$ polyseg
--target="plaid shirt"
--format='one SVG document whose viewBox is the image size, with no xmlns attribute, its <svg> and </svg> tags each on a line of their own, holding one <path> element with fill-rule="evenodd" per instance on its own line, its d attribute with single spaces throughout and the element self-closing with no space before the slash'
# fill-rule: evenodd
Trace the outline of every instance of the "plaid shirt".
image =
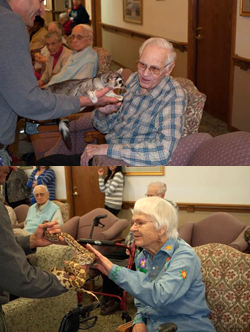
<svg viewBox="0 0 250 332">
<path fill-rule="evenodd" d="M 111 114 L 103 118 L 99 117 L 99 112 L 95 109 L 93 123 L 95 128 L 105 134 L 106 141 L 109 145 L 107 156 L 112 158 L 121 159 L 131 165 L 137 166 L 158 165 L 165 165 L 169 162 L 173 152 L 177 145 L 182 135 L 184 116 L 186 105 L 186 94 L 179 84 L 170 77 L 164 77 L 160 84 L 153 89 L 147 94 L 140 94 L 141 90 L 137 73 L 130 75 L 127 85 L 122 106 L 117 113 Z"/>
</svg>

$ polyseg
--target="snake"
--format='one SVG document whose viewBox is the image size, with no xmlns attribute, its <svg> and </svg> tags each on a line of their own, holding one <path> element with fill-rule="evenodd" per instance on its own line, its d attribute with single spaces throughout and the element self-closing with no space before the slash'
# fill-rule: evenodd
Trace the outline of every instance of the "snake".
<svg viewBox="0 0 250 332">
<path fill-rule="evenodd" d="M 60 241 L 59 237 L 62 237 L 66 243 L 70 246 L 74 253 L 74 258 L 70 261 L 65 261 L 63 269 L 61 269 L 54 267 L 49 271 L 56 276 L 59 281 L 66 289 L 70 290 L 74 290 L 78 292 L 82 292 L 90 294 L 94 297 L 99 301 L 95 294 L 82 288 L 85 283 L 87 278 L 87 274 L 85 270 L 81 265 L 88 265 L 92 264 L 95 260 L 95 254 L 79 244 L 71 235 L 65 232 L 59 232 L 55 234 L 50 234 L 46 228 L 44 234 L 46 239 L 52 242 L 56 242 Z M 74 274 L 75 278 L 74 280 L 69 276 Z M 42 223 L 49 223 L 49 221 L 45 221 Z"/>
</svg>

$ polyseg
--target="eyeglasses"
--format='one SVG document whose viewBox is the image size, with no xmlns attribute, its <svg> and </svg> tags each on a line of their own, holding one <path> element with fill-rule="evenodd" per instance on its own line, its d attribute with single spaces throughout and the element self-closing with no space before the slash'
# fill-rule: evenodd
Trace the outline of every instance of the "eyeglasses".
<svg viewBox="0 0 250 332">
<path fill-rule="evenodd" d="M 137 221 L 137 219 L 135 220 L 131 220 L 130 224 L 132 224 L 129 226 L 134 227 L 132 226 L 139 228 L 149 222 L 150 222 L 152 221 L 147 221 L 139 219 Z"/>
<path fill-rule="evenodd" d="M 137 62 L 137 66 L 138 70 L 145 71 L 147 69 L 149 70 L 151 74 L 157 76 L 161 74 L 162 70 L 170 64 L 171 63 L 169 63 L 163 67 L 161 68 L 159 68 L 155 66 L 148 66 L 142 62 L 138 60 Z"/>
<path fill-rule="evenodd" d="M 36 197 L 42 196 L 40 197 L 42 197 L 46 195 L 46 193 L 38 193 L 33 195 Z"/>
<path fill-rule="evenodd" d="M 147 194 L 146 192 L 145 196 L 148 197 L 154 197 L 162 195 L 160 194 L 156 194 L 158 195 L 154 194 Z"/>
<path fill-rule="evenodd" d="M 84 35 L 86 36 L 72 34 L 71 36 L 72 40 L 75 38 L 80 41 L 84 39 L 85 38 L 90 38 L 90 36 L 88 35 Z"/>
</svg>

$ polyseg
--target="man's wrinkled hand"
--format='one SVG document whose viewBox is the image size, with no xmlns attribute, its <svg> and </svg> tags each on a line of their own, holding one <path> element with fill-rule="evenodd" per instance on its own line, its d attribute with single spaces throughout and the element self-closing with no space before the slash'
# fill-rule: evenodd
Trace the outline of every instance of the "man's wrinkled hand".
<svg viewBox="0 0 250 332">
<path fill-rule="evenodd" d="M 103 107 L 98 108 L 98 111 L 103 114 L 106 115 L 111 114 L 115 112 L 117 112 L 118 108 L 119 109 L 121 105 L 120 101 L 119 103 L 105 106 Z"/>
<path fill-rule="evenodd" d="M 81 163 L 80 161 L 81 166 L 88 166 L 89 161 L 93 158 L 94 155 L 107 155 L 108 148 L 109 146 L 108 144 L 104 144 L 98 145 L 89 144 L 85 149 L 82 155 L 81 156 Z"/>
</svg>

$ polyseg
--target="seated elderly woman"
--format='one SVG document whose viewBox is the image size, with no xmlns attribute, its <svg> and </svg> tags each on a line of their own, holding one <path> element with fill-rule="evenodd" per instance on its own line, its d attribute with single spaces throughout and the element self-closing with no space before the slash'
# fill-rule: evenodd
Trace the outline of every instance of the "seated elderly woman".
<svg viewBox="0 0 250 332">
<path fill-rule="evenodd" d="M 136 259 L 136 271 L 115 265 L 91 246 L 87 245 L 88 249 L 93 251 L 97 258 L 97 268 L 134 297 L 137 310 L 133 324 L 133 332 L 158 331 L 161 324 L 168 323 L 175 323 L 178 327 L 178 332 L 209 332 L 215 330 L 209 318 L 209 310 L 205 298 L 205 287 L 202 281 L 201 264 L 193 249 L 184 241 L 178 238 L 178 217 L 176 211 L 171 204 L 159 197 L 149 197 L 140 199 L 135 203 L 131 229 L 133 233 L 136 246 L 143 249 Z"/>
<path fill-rule="evenodd" d="M 28 235 L 34 233 L 38 225 L 43 223 L 46 219 L 48 221 L 57 220 L 60 226 L 63 222 L 61 211 L 59 207 L 51 201 L 49 199 L 49 193 L 48 188 L 44 185 L 37 185 L 34 189 L 33 193 L 37 203 L 33 204 L 29 209 L 26 219 L 23 223 L 18 224 L 14 226 L 14 232 L 16 236 L 23 235 Z"/>
<path fill-rule="evenodd" d="M 60 72 L 52 77 L 48 84 L 49 85 L 71 79 L 78 79 L 91 78 L 97 75 L 98 57 L 97 53 L 93 50 L 92 46 L 93 40 L 93 33 L 91 27 L 87 25 L 83 24 L 78 24 L 72 31 L 72 36 L 71 34 L 72 41 L 71 45 L 73 50 L 67 61 L 64 66 L 60 71 Z"/>
</svg>

